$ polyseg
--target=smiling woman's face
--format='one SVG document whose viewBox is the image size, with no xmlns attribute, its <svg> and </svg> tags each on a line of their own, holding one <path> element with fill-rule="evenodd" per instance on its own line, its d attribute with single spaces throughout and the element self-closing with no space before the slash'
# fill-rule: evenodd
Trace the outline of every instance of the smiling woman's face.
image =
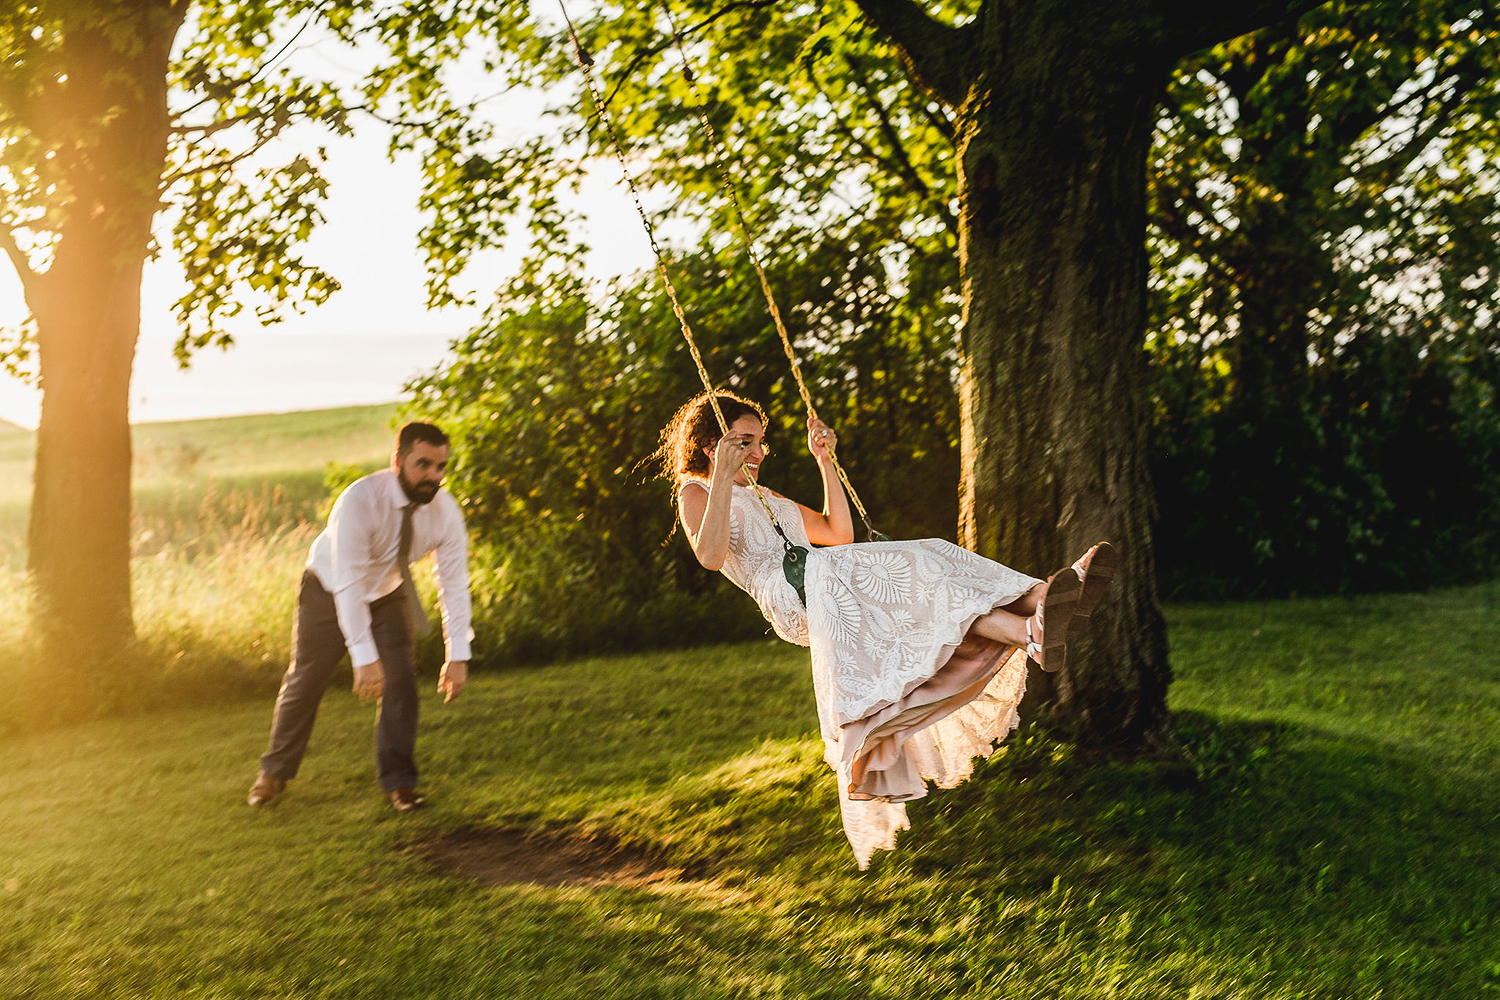
<svg viewBox="0 0 1500 1000">
<path fill-rule="evenodd" d="M 745 466 L 735 472 L 734 483 L 744 486 L 749 485 L 747 470 L 752 475 L 757 475 L 760 465 L 768 453 L 765 443 L 764 428 L 760 420 L 751 415 L 741 415 L 730 425 L 729 436 L 738 437 L 748 444 L 743 460 Z M 705 449 L 712 461 L 713 449 Z"/>
</svg>

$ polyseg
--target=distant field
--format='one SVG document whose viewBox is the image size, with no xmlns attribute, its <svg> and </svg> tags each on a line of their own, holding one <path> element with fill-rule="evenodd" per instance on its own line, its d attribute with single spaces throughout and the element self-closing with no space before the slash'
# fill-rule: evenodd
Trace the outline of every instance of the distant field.
<svg viewBox="0 0 1500 1000">
<path fill-rule="evenodd" d="M 307 516 L 326 492 L 323 485 L 328 465 L 378 466 L 389 460 L 397 403 L 368 406 L 188 421 L 139 424 L 133 428 L 135 504 L 138 536 L 148 532 L 153 539 L 181 535 L 186 528 L 198 529 L 205 497 L 210 498 L 217 516 L 239 513 L 249 506 L 269 507 L 279 495 L 281 511 L 264 510 L 263 515 Z M 0 549 L 13 563 L 21 556 L 31 491 L 35 434 L 8 423 L 0 426 Z"/>
<path fill-rule="evenodd" d="M 179 481 L 188 478 L 267 476 L 290 472 L 320 471 L 330 462 L 345 464 L 383 463 L 390 455 L 396 403 L 370 406 L 177 422 L 139 424 L 134 427 L 135 479 L 138 486 Z"/>
<path fill-rule="evenodd" d="M 350 464 L 384 461 L 390 451 L 396 403 L 370 406 L 135 425 L 133 429 L 135 480 L 138 487 L 187 482 L 200 479 L 321 470 L 329 461 Z M 29 501 L 35 434 L 0 420 L 0 505 Z"/>
</svg>

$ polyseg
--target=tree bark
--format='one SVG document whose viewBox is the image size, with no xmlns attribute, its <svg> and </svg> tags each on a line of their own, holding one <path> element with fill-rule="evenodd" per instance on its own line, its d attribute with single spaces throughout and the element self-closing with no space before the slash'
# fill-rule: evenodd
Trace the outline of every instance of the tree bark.
<svg viewBox="0 0 1500 1000">
<path fill-rule="evenodd" d="M 1071 645 L 1067 667 L 1033 692 L 1085 739 L 1118 745 L 1137 744 L 1165 721 L 1169 674 L 1165 625 L 1157 597 L 1152 539 L 1153 499 L 1146 452 L 1148 422 L 1144 338 L 1146 310 L 1146 165 L 1162 64 L 1119 65 L 1062 50 L 1058 36 L 1040 18 L 1035 32 L 1013 19 L 1011 58 L 987 72 L 958 116 L 962 211 L 960 241 L 965 307 L 962 332 L 963 477 L 961 483 L 961 537 L 974 550 L 1039 576 L 1066 566 L 1097 541 L 1110 540 L 1123 555 L 1116 583 L 1082 639 Z"/>
<path fill-rule="evenodd" d="M 1064 567 L 1096 541 L 1108 540 L 1121 549 L 1122 564 L 1111 594 L 1070 651 L 1066 670 L 1033 686 L 1033 696 L 1085 740 L 1128 748 L 1150 738 L 1167 720 L 1166 693 L 1170 680 L 1165 623 L 1157 595 L 1152 535 L 1154 501 L 1147 461 L 1148 414 L 1144 344 L 1146 316 L 1146 170 L 1156 105 L 1172 63 L 1190 52 L 1314 4 L 1306 0 L 1260 0 L 1208 9 L 1171 0 L 986 0 L 975 19 L 960 29 L 935 27 L 917 0 L 856 0 L 870 20 L 890 37 L 916 81 L 955 110 L 960 178 L 960 260 L 963 284 L 961 537 L 966 546 L 1039 576 Z"/>
<path fill-rule="evenodd" d="M 68 80 L 48 114 L 71 194 L 49 269 L 28 279 L 28 300 L 36 320 L 43 401 L 38 432 L 28 560 L 34 600 L 33 621 L 49 655 L 75 659 L 109 653 L 133 635 L 130 578 L 131 449 L 129 419 L 129 384 L 140 319 L 140 282 L 150 243 L 168 137 L 167 79 L 171 46 L 183 14 L 178 6 L 160 0 L 114 4 L 80 12 L 65 28 L 61 67 Z"/>
</svg>

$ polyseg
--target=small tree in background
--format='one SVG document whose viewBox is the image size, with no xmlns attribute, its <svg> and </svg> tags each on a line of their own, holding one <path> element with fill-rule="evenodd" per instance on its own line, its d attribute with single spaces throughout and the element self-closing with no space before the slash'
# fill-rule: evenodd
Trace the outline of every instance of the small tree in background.
<svg viewBox="0 0 1500 1000">
<path fill-rule="evenodd" d="M 1494 404 L 1500 355 L 1500 170 L 1495 153 L 1500 115 L 1500 19 L 1493 4 L 1461 0 L 1401 4 L 1335 3 L 1214 48 L 1177 67 L 1152 156 L 1153 353 L 1160 375 L 1155 429 L 1163 509 L 1162 558 L 1169 588 L 1191 595 L 1413 587 L 1494 571 L 1500 477 L 1494 459 L 1500 436 Z"/>
<path fill-rule="evenodd" d="M 422 5 L 290 2 L 273 5 L 214 0 L 103 0 L 97 3 L 9 4 L 0 11 L 0 243 L 20 277 L 32 320 L 9 347 L 13 367 L 34 371 L 42 390 L 28 556 L 37 630 L 58 659 L 76 660 L 115 649 L 133 634 L 129 565 L 130 485 L 129 386 L 140 321 L 140 281 L 164 219 L 190 285 L 177 306 L 179 359 L 204 346 L 230 344 L 225 322 L 243 311 L 246 293 L 258 295 L 257 320 L 274 323 L 288 309 L 321 302 L 338 287 L 332 277 L 296 254 L 321 218 L 318 207 L 326 193 L 321 150 L 267 162 L 273 143 L 295 125 L 315 125 L 320 136 L 347 133 L 356 109 L 387 117 L 411 113 L 429 141 L 442 145 L 463 129 L 465 116 L 440 86 L 439 67 L 458 58 L 474 13 L 470 5 L 450 4 L 436 24 Z M 367 78 L 339 83 L 298 74 L 285 59 L 304 33 L 342 44 L 366 39 L 381 58 Z M 483 15 L 491 27 L 517 17 L 504 6 L 486 5 Z M 504 202 L 512 189 L 491 184 L 491 198 Z"/>
</svg>

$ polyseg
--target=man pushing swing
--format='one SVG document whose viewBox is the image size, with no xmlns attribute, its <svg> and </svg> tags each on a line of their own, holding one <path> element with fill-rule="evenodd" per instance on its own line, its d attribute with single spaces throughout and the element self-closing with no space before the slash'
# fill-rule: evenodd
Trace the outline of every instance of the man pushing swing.
<svg viewBox="0 0 1500 1000">
<path fill-rule="evenodd" d="M 418 699 L 414 670 L 415 638 L 432 630 L 411 578 L 410 563 L 434 552 L 447 653 L 438 684 L 446 703 L 459 696 L 465 687 L 472 635 L 467 565 L 467 536 L 458 502 L 441 486 L 449 457 L 449 438 L 432 423 L 407 423 L 400 431 L 391 467 L 357 480 L 337 497 L 325 529 L 313 543 L 300 586 L 292 643 L 292 660 L 277 698 L 269 746 L 247 800 L 251 806 L 273 806 L 298 770 L 314 725 L 318 705 L 334 670 L 348 650 L 353 668 L 356 695 L 380 700 L 375 746 L 378 777 L 389 803 L 400 813 L 422 807 L 425 798 L 416 790 L 415 748 Z"/>
</svg>

